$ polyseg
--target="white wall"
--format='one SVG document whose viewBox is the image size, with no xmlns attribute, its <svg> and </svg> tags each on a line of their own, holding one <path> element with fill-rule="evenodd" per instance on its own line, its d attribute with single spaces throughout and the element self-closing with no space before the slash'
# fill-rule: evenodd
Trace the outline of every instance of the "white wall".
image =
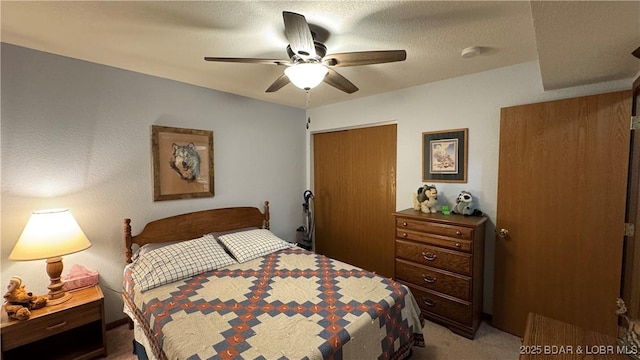
<svg viewBox="0 0 640 360">
<path fill-rule="evenodd" d="M 446 204 L 453 205 L 455 198 L 461 190 L 470 191 L 477 200 L 477 205 L 489 218 L 486 229 L 484 309 L 485 313 L 492 313 L 496 207 L 497 203 L 497 188 L 500 110 L 504 107 L 627 89 L 631 89 L 632 79 L 555 91 L 543 92 L 539 68 L 536 61 L 383 94 L 312 109 L 308 113 L 311 118 L 310 133 L 334 129 L 393 121 L 397 123 L 397 211 L 412 207 L 412 194 L 422 183 L 421 132 L 468 128 L 468 181 L 464 184 L 441 183 L 433 182 L 439 190 L 439 205 Z M 311 149 L 307 146 L 307 185 L 312 183 Z M 306 143 L 311 144 L 310 134 Z"/>
<path fill-rule="evenodd" d="M 122 218 L 132 218 L 132 231 L 137 234 L 148 221 L 167 216 L 197 210 L 241 205 L 262 207 L 265 200 L 271 203 L 271 223 L 274 233 L 288 240 L 295 240 L 295 229 L 302 224 L 302 195 L 305 183 L 305 110 L 277 105 L 158 78 L 9 45 L 2 43 L 1 54 L 1 186 L 1 282 L 6 285 L 12 275 L 21 275 L 28 290 L 38 294 L 46 294 L 48 282 L 44 261 L 15 262 L 7 259 L 32 211 L 45 208 L 68 207 L 92 243 L 91 249 L 64 257 L 65 273 L 75 262 L 99 271 L 107 306 L 107 323 L 123 317 L 120 293 L 124 255 Z M 215 197 L 211 198 L 154 202 L 151 157 L 151 125 L 214 130 Z"/>
</svg>

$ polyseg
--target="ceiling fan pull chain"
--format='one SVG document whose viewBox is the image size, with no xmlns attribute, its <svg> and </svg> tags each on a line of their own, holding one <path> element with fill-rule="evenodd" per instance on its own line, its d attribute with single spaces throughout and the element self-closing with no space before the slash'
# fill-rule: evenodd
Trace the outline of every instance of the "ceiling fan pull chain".
<svg viewBox="0 0 640 360">
<path fill-rule="evenodd" d="M 306 127 L 307 131 L 309 129 L 309 125 L 311 121 L 310 116 L 308 116 L 308 113 L 310 105 L 310 100 L 311 96 L 310 94 L 310 90 L 306 90 L 306 109 L 305 113 L 307 116 L 307 120 Z"/>
</svg>

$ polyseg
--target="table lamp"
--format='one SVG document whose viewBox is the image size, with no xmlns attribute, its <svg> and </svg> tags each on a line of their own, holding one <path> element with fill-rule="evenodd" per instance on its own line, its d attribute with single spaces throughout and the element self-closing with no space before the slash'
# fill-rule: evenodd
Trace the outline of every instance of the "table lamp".
<svg viewBox="0 0 640 360">
<path fill-rule="evenodd" d="M 46 259 L 46 268 L 50 281 L 47 305 L 57 305 L 70 299 L 72 295 L 63 291 L 63 284 L 61 277 L 63 267 L 62 256 L 88 249 L 91 244 L 68 209 L 52 209 L 33 212 L 22 233 L 9 256 L 9 260 L 35 260 Z"/>
</svg>

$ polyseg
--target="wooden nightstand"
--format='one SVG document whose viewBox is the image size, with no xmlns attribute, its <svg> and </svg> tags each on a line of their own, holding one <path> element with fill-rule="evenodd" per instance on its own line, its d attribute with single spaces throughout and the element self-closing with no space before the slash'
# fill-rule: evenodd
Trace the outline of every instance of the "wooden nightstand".
<svg viewBox="0 0 640 360">
<path fill-rule="evenodd" d="M 33 310 L 30 318 L 25 321 L 9 320 L 6 313 L 2 308 L 0 328 L 2 360 L 19 359 L 45 358 L 54 359 L 89 359 L 106 355 L 105 321 L 104 312 L 104 300 L 101 288 L 97 285 L 92 287 L 71 292 L 72 298 L 64 303 Z"/>
</svg>

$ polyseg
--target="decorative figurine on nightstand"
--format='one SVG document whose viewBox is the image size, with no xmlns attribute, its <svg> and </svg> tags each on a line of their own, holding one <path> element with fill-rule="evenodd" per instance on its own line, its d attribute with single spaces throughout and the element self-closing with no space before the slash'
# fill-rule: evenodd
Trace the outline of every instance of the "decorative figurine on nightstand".
<svg viewBox="0 0 640 360">
<path fill-rule="evenodd" d="M 425 185 L 419 188 L 418 188 L 417 192 L 413 194 L 413 209 L 421 211 L 425 213 L 436 213 L 437 196 L 438 192 L 435 185 Z"/>
<path fill-rule="evenodd" d="M 6 302 L 4 306 L 9 318 L 19 320 L 25 320 L 29 318 L 31 314 L 30 310 L 37 309 L 45 306 L 47 302 L 47 298 L 42 296 L 36 296 L 31 293 L 26 291 L 24 285 L 22 285 L 22 279 L 18 276 L 13 276 L 10 280 L 4 298 Z"/>
<path fill-rule="evenodd" d="M 451 211 L 451 212 L 455 214 L 459 214 L 467 216 L 479 216 L 483 215 L 482 211 L 474 208 L 474 204 L 473 197 L 469 192 L 465 191 L 461 191 L 456 200 L 456 203 Z"/>
</svg>

